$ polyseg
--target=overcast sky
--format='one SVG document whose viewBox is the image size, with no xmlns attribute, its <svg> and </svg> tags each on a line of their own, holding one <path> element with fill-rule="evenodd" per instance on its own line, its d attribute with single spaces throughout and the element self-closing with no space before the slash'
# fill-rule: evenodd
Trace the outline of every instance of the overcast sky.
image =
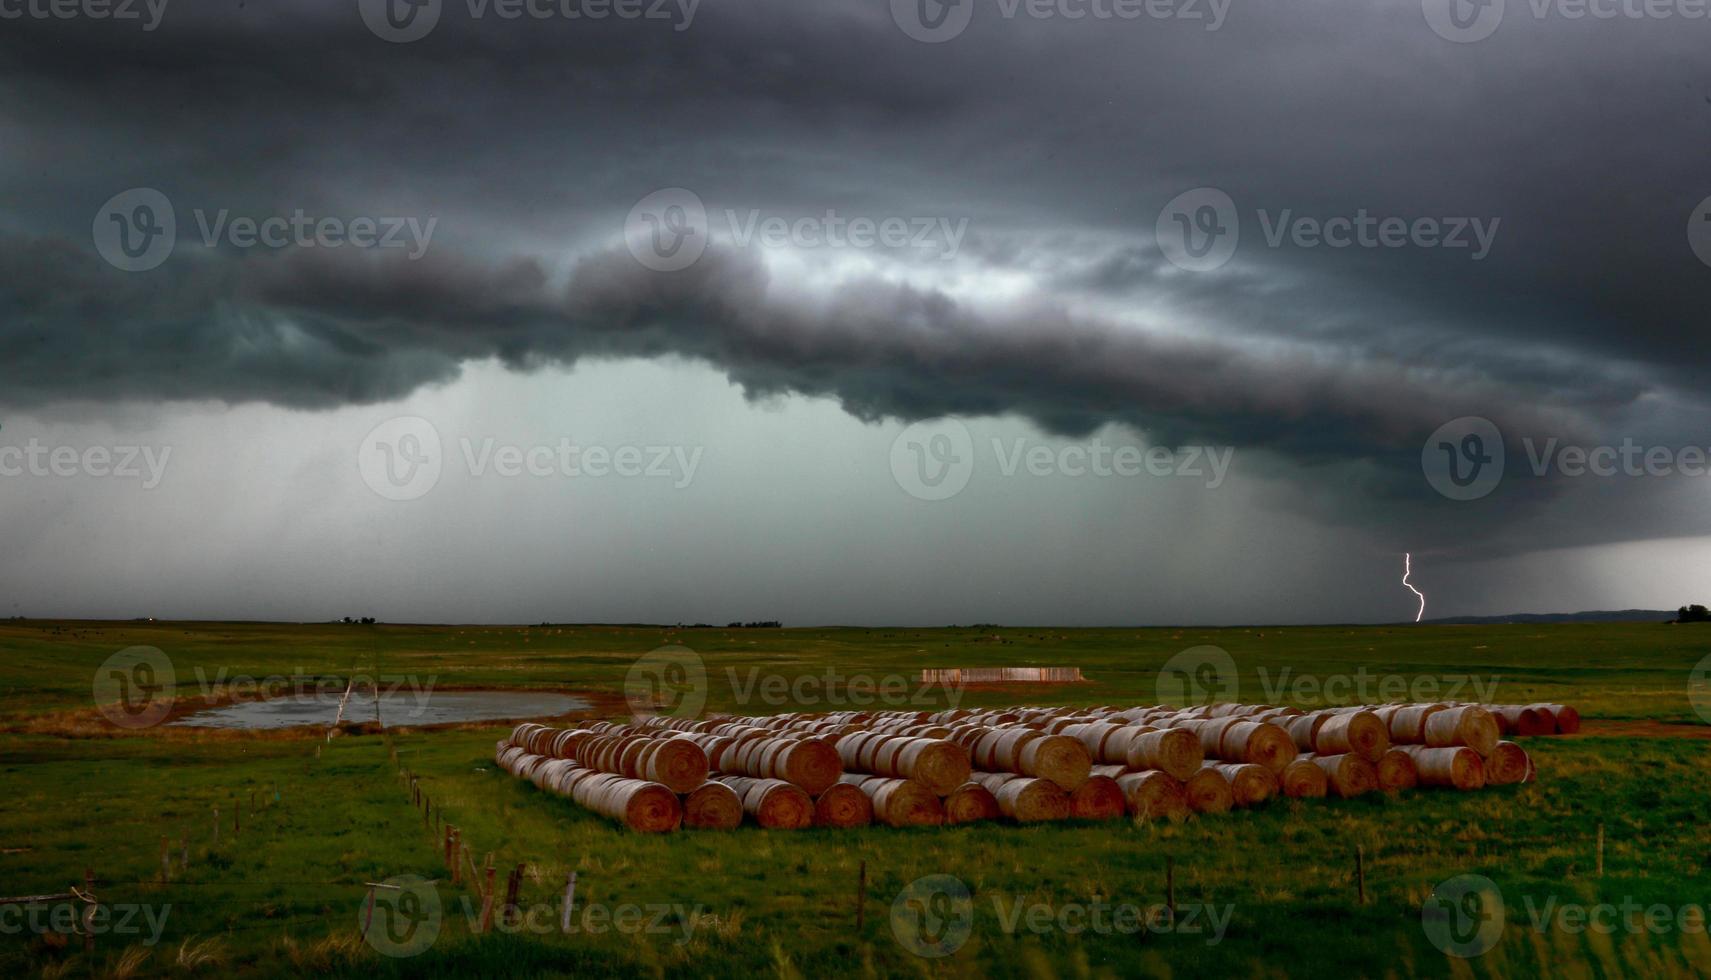
<svg viewBox="0 0 1711 980">
<path fill-rule="evenodd" d="M 1679 605 L 1711 598 L 1707 300 L 1711 295 L 1711 86 L 1698 7 L 1536 2 L 988 0 L 532 0 L 341 0 L 222 4 L 136 0 L 133 19 L 46 16 L 42 4 L 0 21 L 0 613 L 29 615 L 460 621 L 1142 624 L 1413 620 L 1419 602 L 1400 580 L 1407 552 L 1430 616 Z"/>
</svg>

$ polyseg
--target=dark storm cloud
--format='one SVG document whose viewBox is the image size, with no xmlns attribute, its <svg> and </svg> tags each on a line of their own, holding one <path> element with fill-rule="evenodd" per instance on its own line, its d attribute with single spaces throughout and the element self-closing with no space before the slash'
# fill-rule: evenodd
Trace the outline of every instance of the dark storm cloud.
<svg viewBox="0 0 1711 980">
<path fill-rule="evenodd" d="M 784 390 L 831 396 L 860 418 L 1016 413 L 1065 434 L 1123 421 L 1163 439 L 1203 438 L 1274 449 L 1301 461 L 1368 468 L 1367 499 L 1388 505 L 1434 426 L 1463 413 L 1571 439 L 1692 432 L 1711 365 L 1700 327 L 1711 273 L 1686 246 L 1687 216 L 1711 187 L 1705 152 L 1711 126 L 1699 31 L 1666 21 L 1535 21 L 1520 10 L 1488 41 L 1457 46 L 1431 33 L 1416 3 L 1241 4 L 1216 33 L 1192 23 L 1007 20 L 983 3 L 966 35 L 940 46 L 907 40 L 879 0 L 829 4 L 705 2 L 687 31 L 653 22 L 471 19 L 463 3 L 447 3 L 435 33 L 414 44 L 388 45 L 365 30 L 353 3 L 173 7 L 147 36 L 114 24 L 13 22 L 0 31 L 9 194 L 0 216 L 0 403 L 37 406 L 63 400 L 213 398 L 311 407 L 392 399 L 489 356 L 519 368 L 605 356 L 683 356 L 712 362 L 757 395 Z M 1006 308 L 879 276 L 815 296 L 744 256 L 714 251 L 690 271 L 653 275 L 610 246 L 631 203 L 653 189 L 676 184 L 737 207 L 970 218 L 969 262 L 1032 276 L 1039 294 Z M 111 193 L 153 185 L 180 203 L 253 211 L 440 215 L 441 242 L 420 264 L 332 252 L 253 256 L 193 247 L 152 273 L 124 275 L 102 266 L 87 243 L 91 215 Z M 1444 249 L 1267 248 L 1256 213 L 1349 217 L 1362 208 L 1376 215 L 1501 220 L 1489 257 Z M 1223 270 L 1187 274 L 1165 264 L 1151 236 L 1157 210 L 1177 192 L 1203 184 L 1227 190 L 1242 214 L 1243 248 Z M 1644 407 L 1661 394 L 1677 409 L 1661 418 Z"/>
</svg>

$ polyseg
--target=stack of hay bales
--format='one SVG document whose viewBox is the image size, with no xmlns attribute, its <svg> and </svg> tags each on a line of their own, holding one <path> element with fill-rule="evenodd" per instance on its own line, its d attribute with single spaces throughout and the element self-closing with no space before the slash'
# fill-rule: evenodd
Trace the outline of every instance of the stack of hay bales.
<svg viewBox="0 0 1711 980">
<path fill-rule="evenodd" d="M 1537 769 L 1522 747 L 1504 735 L 1571 734 L 1579 728 L 1579 714 L 1565 704 L 1489 705 L 1444 702 L 1350 706 L 1313 711 L 1269 705 L 1038 707 L 972 710 L 793 713 L 772 716 L 584 722 L 568 730 L 524 723 L 496 746 L 496 762 L 507 771 L 639 832 L 734 828 L 746 819 L 767 829 L 930 826 L 1000 820 L 1018 822 L 1133 818 L 1173 820 L 1262 805 L 1272 799 L 1350 798 L 1372 792 L 1444 787 L 1465 791 L 1532 780 Z"/>
</svg>

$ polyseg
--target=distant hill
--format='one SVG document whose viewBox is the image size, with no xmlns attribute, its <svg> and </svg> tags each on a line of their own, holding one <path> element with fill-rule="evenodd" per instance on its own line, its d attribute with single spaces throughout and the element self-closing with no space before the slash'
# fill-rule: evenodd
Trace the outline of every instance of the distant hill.
<svg viewBox="0 0 1711 980">
<path fill-rule="evenodd" d="M 1677 611 L 1669 610 L 1628 609 L 1612 611 L 1586 611 L 1570 613 L 1538 614 L 1516 614 L 1476 617 L 1454 617 L 1426 620 L 1424 623 L 1452 625 L 1521 624 L 1628 622 L 1651 622 L 1662 623 L 1676 619 Z"/>
</svg>

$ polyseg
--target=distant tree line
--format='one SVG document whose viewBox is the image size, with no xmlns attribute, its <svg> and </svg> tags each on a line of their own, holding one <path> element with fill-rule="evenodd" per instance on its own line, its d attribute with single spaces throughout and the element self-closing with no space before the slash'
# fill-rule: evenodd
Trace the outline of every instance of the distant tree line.
<svg viewBox="0 0 1711 980">
<path fill-rule="evenodd" d="M 730 622 L 726 628 L 782 628 L 782 621 L 755 621 L 753 622 Z"/>
<path fill-rule="evenodd" d="M 1676 623 L 1701 622 L 1711 621 L 1711 611 L 1705 605 L 1699 604 L 1679 607 Z"/>
<path fill-rule="evenodd" d="M 347 616 L 342 618 L 341 622 L 345 624 L 362 624 L 367 625 L 376 623 L 375 617 L 362 617 L 353 619 L 352 617 Z"/>
</svg>

